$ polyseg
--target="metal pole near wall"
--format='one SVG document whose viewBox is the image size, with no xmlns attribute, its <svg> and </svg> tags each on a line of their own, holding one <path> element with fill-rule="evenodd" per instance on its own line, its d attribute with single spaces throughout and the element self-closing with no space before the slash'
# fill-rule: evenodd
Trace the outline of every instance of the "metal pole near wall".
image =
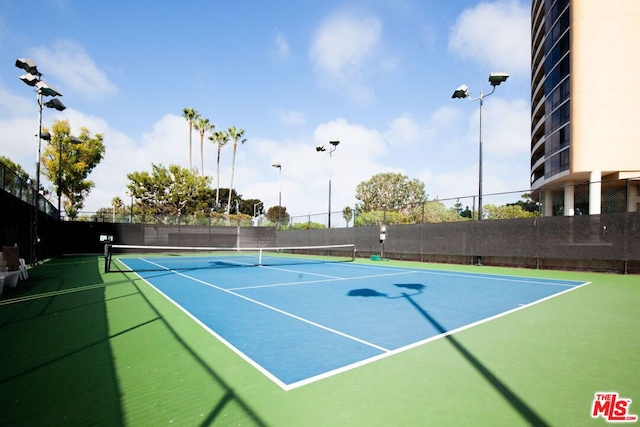
<svg viewBox="0 0 640 427">
<path fill-rule="evenodd" d="M 26 74 L 19 77 L 23 82 L 29 86 L 35 87 L 35 91 L 37 95 L 38 111 L 37 149 L 36 166 L 36 184 L 33 205 L 34 205 L 31 235 L 30 261 L 33 266 L 38 263 L 38 249 L 39 243 L 38 228 L 38 222 L 40 202 L 40 170 L 42 131 L 42 115 L 43 105 L 61 111 L 66 108 L 59 100 L 54 98 L 43 104 L 43 96 L 54 97 L 63 95 L 41 79 L 42 75 L 38 70 L 34 61 L 30 59 L 21 58 L 16 60 L 15 66 L 26 71 Z"/>
<path fill-rule="evenodd" d="M 332 185 L 332 154 L 337 148 L 340 143 L 337 139 L 329 142 L 332 147 L 329 151 L 330 158 L 329 165 L 329 185 L 328 208 L 328 228 L 331 228 L 331 207 Z M 324 146 L 317 146 L 315 151 L 321 152 L 325 152 L 326 150 Z"/>
<path fill-rule="evenodd" d="M 471 93 L 466 85 L 463 84 L 454 91 L 452 98 L 462 99 L 466 98 L 472 101 L 480 101 L 479 114 L 479 162 L 478 205 L 478 220 L 483 220 L 483 207 L 482 202 L 483 186 L 483 150 L 482 127 L 482 109 L 484 97 L 489 96 L 494 93 L 496 87 L 508 79 L 509 75 L 505 73 L 491 73 L 489 77 L 489 82 L 492 86 L 491 92 L 485 95 L 481 90 L 479 97 L 475 98 L 471 98 Z"/>
<path fill-rule="evenodd" d="M 279 186 L 278 207 L 278 220 L 277 229 L 280 229 L 281 225 L 281 217 L 282 201 L 281 197 L 282 189 L 282 182 L 281 178 L 282 166 L 280 163 L 273 163 L 275 164 L 271 165 L 279 170 Z"/>
</svg>

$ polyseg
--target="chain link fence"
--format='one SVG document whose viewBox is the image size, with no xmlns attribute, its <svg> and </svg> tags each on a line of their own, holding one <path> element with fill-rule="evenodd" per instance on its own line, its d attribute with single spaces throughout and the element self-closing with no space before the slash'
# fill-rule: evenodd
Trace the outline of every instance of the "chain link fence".
<svg viewBox="0 0 640 427">
<path fill-rule="evenodd" d="M 528 189 L 507 192 L 484 194 L 480 202 L 478 195 L 470 195 L 435 199 L 409 205 L 400 204 L 375 211 L 361 211 L 356 207 L 347 207 L 342 210 L 289 216 L 289 222 L 278 227 L 286 229 L 345 228 L 375 225 L 380 223 L 395 224 L 414 224 L 454 222 L 477 220 L 482 202 L 482 220 L 525 218 L 540 216 L 565 216 L 565 193 L 571 191 L 573 195 L 573 206 L 571 215 L 589 214 L 590 204 L 589 198 L 590 186 L 589 182 L 569 185 L 552 187 L 532 191 Z M 232 226 L 277 226 L 263 215 L 256 216 L 244 215 L 229 215 L 213 212 L 209 215 L 189 216 L 158 216 L 139 214 L 139 207 L 135 204 L 120 209 L 106 208 L 97 213 L 93 212 L 81 212 L 77 220 L 84 221 L 124 223 L 165 224 Z M 640 210 L 640 177 L 636 178 L 602 181 L 598 183 L 601 188 L 601 214 L 635 212 Z"/>
<path fill-rule="evenodd" d="M 24 179 L 6 166 L 0 162 L 0 189 L 25 202 L 33 206 L 35 203 L 35 196 L 38 194 L 38 206 L 39 210 L 49 216 L 57 218 L 58 216 L 58 211 L 42 194 L 36 193 L 35 189 L 31 182 Z"/>
<path fill-rule="evenodd" d="M 342 211 L 331 212 L 331 228 L 367 226 L 381 224 L 417 224 L 470 221 L 478 219 L 480 201 L 478 195 L 432 199 L 414 205 L 399 205 L 386 209 L 364 212 L 358 211 L 357 207 L 349 207 Z M 482 196 L 482 220 L 526 218 L 544 216 L 565 216 L 565 193 L 573 193 L 573 210 L 570 215 L 587 215 L 590 210 L 590 183 L 581 183 L 535 190 L 524 190 L 487 194 Z M 601 188 L 601 214 L 627 213 L 640 211 L 640 178 L 634 178 L 596 182 Z M 324 228 L 329 224 L 329 213 L 310 213 L 305 215 L 291 215 L 290 226 L 303 229 Z M 398 211 L 409 212 L 399 215 Z"/>
</svg>

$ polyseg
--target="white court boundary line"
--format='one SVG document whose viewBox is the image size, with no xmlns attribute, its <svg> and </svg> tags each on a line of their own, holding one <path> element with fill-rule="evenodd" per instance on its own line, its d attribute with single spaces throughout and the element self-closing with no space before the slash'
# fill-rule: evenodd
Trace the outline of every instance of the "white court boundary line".
<svg viewBox="0 0 640 427">
<path fill-rule="evenodd" d="M 336 282 L 340 281 L 357 280 L 363 279 L 396 276 L 415 273 L 415 271 L 409 271 L 405 272 L 400 272 L 392 273 L 361 276 L 349 277 L 346 278 L 342 277 L 317 274 L 313 273 L 306 273 L 314 276 L 325 277 L 324 279 L 312 280 L 307 281 L 287 282 L 273 284 L 228 288 L 230 290 L 236 291 L 265 288 L 290 286 L 317 283 Z M 262 267 L 262 268 L 295 273 L 299 273 L 298 271 L 279 268 L 267 267 Z"/>
<path fill-rule="evenodd" d="M 166 268 L 161 265 L 142 258 L 137 258 L 140 260 L 156 266 L 172 273 L 232 295 L 299 321 L 354 341 L 382 352 L 389 352 L 390 350 L 367 341 L 304 318 L 264 303 L 245 296 L 233 291 L 190 276 L 180 272 Z M 241 351 L 206 325 L 194 315 L 148 281 L 137 275 L 144 281 L 170 301 L 190 317 L 223 342 L 230 348 L 257 369 L 286 390 L 289 387 L 281 381 L 269 371 Z"/>
<path fill-rule="evenodd" d="M 454 272 L 427 270 L 429 269 L 408 270 L 396 267 L 383 267 L 353 264 L 363 268 L 393 270 L 397 272 L 379 275 L 361 276 L 362 278 L 391 276 L 405 274 L 421 273 L 459 277 L 537 284 L 563 286 L 569 288 L 527 304 L 521 304 L 517 307 L 440 334 L 392 350 L 384 348 L 301 317 L 237 293 L 233 290 L 240 290 L 263 287 L 287 286 L 287 283 L 241 288 L 232 288 L 226 289 L 168 268 L 143 258 L 138 259 L 186 278 L 232 295 L 287 316 L 382 351 L 381 354 L 299 381 L 287 385 L 261 365 L 240 350 L 167 295 L 145 279 L 133 272 L 141 279 L 164 297 L 225 345 L 285 391 L 289 391 L 374 362 L 392 356 L 496 319 L 538 304 L 590 284 L 591 282 L 578 282 L 574 285 L 559 283 L 548 283 L 562 279 L 543 279 L 539 282 L 535 280 L 517 280 L 521 279 L 530 279 L 525 276 L 516 276 L 512 279 L 505 275 L 472 273 L 464 274 Z M 344 278 L 333 276 L 328 276 L 324 280 L 300 282 L 295 284 L 316 283 L 349 280 L 353 278 Z M 289 270 L 265 266 L 259 268 L 265 268 L 300 273 L 296 270 Z"/>
<path fill-rule="evenodd" d="M 312 377 L 306 379 L 295 383 L 289 384 L 285 390 L 290 390 L 307 385 L 312 383 L 365 365 L 403 352 L 420 346 L 425 344 L 474 327 L 538 304 L 550 299 L 590 284 L 592 282 L 585 282 L 574 287 L 546 297 L 528 304 L 521 305 L 505 312 L 477 321 L 456 329 L 448 331 L 408 345 L 390 351 L 340 368 Z"/>
</svg>

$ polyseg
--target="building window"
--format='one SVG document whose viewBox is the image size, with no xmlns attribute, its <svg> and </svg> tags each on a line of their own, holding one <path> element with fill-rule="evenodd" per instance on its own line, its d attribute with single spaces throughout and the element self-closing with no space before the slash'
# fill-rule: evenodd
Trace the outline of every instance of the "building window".
<svg viewBox="0 0 640 427">
<path fill-rule="evenodd" d="M 567 31 L 561 38 L 553 48 L 547 54 L 545 60 L 545 65 L 544 67 L 547 72 L 553 68 L 570 50 L 570 33 Z"/>
<path fill-rule="evenodd" d="M 547 32 L 547 36 L 545 42 L 545 52 L 549 52 L 555 43 L 560 37 L 569 27 L 569 10 L 567 9 L 553 26 L 550 31 Z"/>
<path fill-rule="evenodd" d="M 566 125 L 562 127 L 552 134 L 548 136 L 545 142 L 545 155 L 550 156 L 561 149 L 568 146 L 570 141 L 570 127 L 567 123 Z"/>
<path fill-rule="evenodd" d="M 546 118 L 545 123 L 545 135 L 551 136 L 549 135 L 560 127 L 564 125 L 569 121 L 570 117 L 570 103 L 568 100 L 567 102 L 555 110 L 551 115 Z"/>
<path fill-rule="evenodd" d="M 568 6 L 570 0 L 558 0 L 550 7 L 545 20 L 547 24 L 548 22 L 548 26 L 552 25 L 560 15 L 564 9 Z"/>
<path fill-rule="evenodd" d="M 570 81 L 567 77 L 559 86 L 548 95 L 545 101 L 545 110 L 549 112 L 553 111 L 557 107 L 570 97 Z"/>
<path fill-rule="evenodd" d="M 566 55 L 563 59 L 559 61 L 557 65 L 551 71 L 547 70 L 547 76 L 545 80 L 545 96 L 548 96 L 558 84 L 570 74 L 570 66 L 569 55 Z"/>
<path fill-rule="evenodd" d="M 567 148 L 552 156 L 545 161 L 545 178 L 548 178 L 568 169 L 569 169 L 570 151 L 569 146 Z"/>
</svg>

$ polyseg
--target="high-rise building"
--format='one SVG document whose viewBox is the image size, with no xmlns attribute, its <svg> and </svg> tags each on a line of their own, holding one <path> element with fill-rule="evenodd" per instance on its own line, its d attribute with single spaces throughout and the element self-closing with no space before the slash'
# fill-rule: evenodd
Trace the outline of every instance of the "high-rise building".
<svg viewBox="0 0 640 427">
<path fill-rule="evenodd" d="M 640 180 L 632 180 L 640 175 L 640 0 L 533 0 L 531 12 L 531 166 L 531 190 L 540 195 L 545 215 L 561 215 L 613 213 L 640 210 Z M 602 198 L 604 190 L 613 197 Z"/>
</svg>

